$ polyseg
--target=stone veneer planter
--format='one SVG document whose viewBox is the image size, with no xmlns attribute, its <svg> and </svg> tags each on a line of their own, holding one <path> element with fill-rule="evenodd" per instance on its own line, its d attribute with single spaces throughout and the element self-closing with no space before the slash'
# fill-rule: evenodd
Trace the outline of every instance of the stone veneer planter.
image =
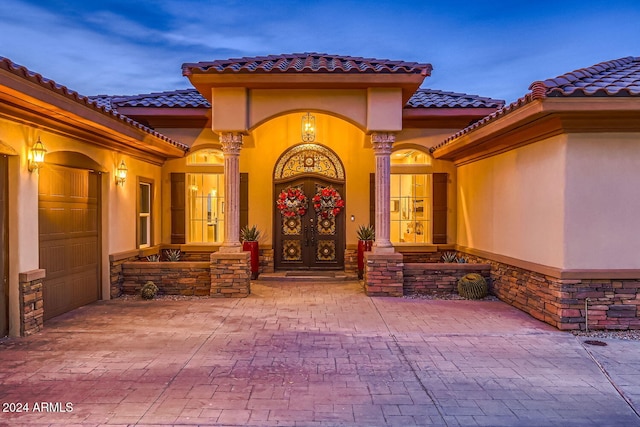
<svg viewBox="0 0 640 427">
<path fill-rule="evenodd" d="M 508 264 L 469 254 L 464 254 L 473 262 L 482 262 L 491 265 L 491 292 L 501 300 L 561 330 L 585 330 L 585 302 L 588 297 L 588 329 L 607 330 L 619 330 L 640 329 L 640 278 L 634 279 L 563 279 L 535 272 Z"/>
<path fill-rule="evenodd" d="M 490 283 L 491 270 L 491 266 L 486 264 L 448 263 L 404 263 L 403 272 L 403 291 L 404 295 L 413 295 L 417 294 L 430 295 L 457 293 L 457 283 L 460 278 L 469 273 L 477 273 L 481 275 Z"/>
<path fill-rule="evenodd" d="M 210 262 L 123 262 L 122 267 L 122 274 L 123 278 L 122 289 L 123 294 L 139 294 L 142 286 L 148 281 L 153 281 L 158 288 L 158 294 L 165 295 L 206 296 L 210 294 L 211 280 L 211 269 Z"/>
</svg>

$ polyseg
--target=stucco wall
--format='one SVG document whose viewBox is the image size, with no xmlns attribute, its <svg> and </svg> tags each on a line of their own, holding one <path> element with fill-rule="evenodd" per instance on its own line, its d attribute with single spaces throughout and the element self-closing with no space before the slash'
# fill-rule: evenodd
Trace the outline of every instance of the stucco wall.
<svg viewBox="0 0 640 427">
<path fill-rule="evenodd" d="M 638 172 L 640 168 L 640 133 L 600 133 L 596 134 L 569 134 L 567 150 L 566 230 L 566 245 L 565 267 L 569 269 L 640 269 L 640 240 L 638 236 L 638 221 L 640 210 L 640 192 L 638 188 Z"/>
<path fill-rule="evenodd" d="M 457 241 L 459 245 L 547 266 L 561 268 L 565 265 L 564 255 L 565 235 L 564 227 L 565 207 L 565 166 L 567 146 L 566 137 L 558 136 L 491 157 L 460 166 L 457 175 L 458 189 L 457 212 Z"/>
<path fill-rule="evenodd" d="M 154 238 L 159 244 L 161 227 L 160 212 L 161 203 L 160 197 L 161 167 L 55 133 L 51 133 L 28 125 L 0 118 L 0 143 L 2 152 L 9 155 L 8 185 L 9 189 L 8 217 L 9 225 L 9 279 L 10 335 L 18 335 L 20 326 L 18 300 L 19 273 L 39 269 L 38 191 L 39 172 L 28 171 L 29 150 L 39 136 L 47 151 L 45 160 L 55 158 L 55 153 L 66 152 L 80 153 L 98 164 L 103 171 L 101 175 L 102 229 L 102 298 L 109 298 L 109 277 L 108 254 L 135 249 L 136 241 L 136 211 L 137 175 L 153 179 L 156 186 L 154 194 L 157 201 L 154 205 Z M 125 187 L 116 186 L 113 177 L 118 164 L 123 159 L 129 170 Z"/>
</svg>

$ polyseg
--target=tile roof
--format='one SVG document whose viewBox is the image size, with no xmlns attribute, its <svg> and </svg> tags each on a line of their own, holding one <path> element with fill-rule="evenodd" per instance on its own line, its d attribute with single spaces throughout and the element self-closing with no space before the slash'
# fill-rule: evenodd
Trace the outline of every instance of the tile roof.
<svg viewBox="0 0 640 427">
<path fill-rule="evenodd" d="M 530 92 L 517 100 L 463 129 L 429 150 L 433 152 L 456 139 L 490 123 L 538 99 L 557 97 L 619 97 L 640 96 L 640 57 L 627 57 L 600 63 L 586 68 L 579 69 L 551 79 L 533 82 L 529 87 Z"/>
<path fill-rule="evenodd" d="M 184 107 L 197 108 L 211 108 L 210 103 L 195 89 L 179 90 L 129 96 L 118 96 L 100 95 L 88 97 L 100 107 L 116 109 L 120 107 L 137 107 L 180 108 Z M 504 105 L 504 101 L 480 96 L 429 89 L 419 89 L 405 105 L 405 108 L 471 108 L 475 107 L 484 108 L 498 108 Z"/>
<path fill-rule="evenodd" d="M 196 89 L 185 89 L 179 90 L 129 96 L 113 96 L 101 95 L 89 97 L 99 105 L 103 105 L 108 108 L 127 107 L 146 107 L 169 108 L 211 108 L 210 104 Z"/>
<path fill-rule="evenodd" d="M 626 57 L 619 59 L 600 63 L 587 68 L 579 69 L 554 78 L 539 82 L 535 82 L 531 85 L 530 90 L 537 86 L 544 85 L 547 97 L 572 96 L 640 96 L 640 57 Z"/>
<path fill-rule="evenodd" d="M 405 106 L 405 108 L 497 108 L 503 107 L 506 101 L 460 93 L 448 92 L 431 89 L 419 89 L 409 100 Z"/>
<path fill-rule="evenodd" d="M 210 73 L 215 74 L 234 74 L 243 73 L 255 74 L 275 72 L 286 73 L 368 73 L 391 74 L 421 74 L 427 76 L 431 74 L 432 64 L 346 56 L 329 55 L 324 53 L 312 53 L 314 52 L 237 58 L 207 62 L 189 63 L 182 64 L 183 75 L 188 76 L 194 74 Z"/>
<path fill-rule="evenodd" d="M 94 101 L 88 97 L 81 95 L 54 81 L 46 78 L 39 74 L 31 71 L 23 66 L 16 64 L 7 58 L 0 56 L 0 68 L 51 91 L 59 94 L 91 109 L 110 116 L 131 126 L 139 129 L 185 151 L 189 150 L 188 146 L 173 140 L 127 117 L 108 107 L 104 100 L 99 103 Z"/>
</svg>

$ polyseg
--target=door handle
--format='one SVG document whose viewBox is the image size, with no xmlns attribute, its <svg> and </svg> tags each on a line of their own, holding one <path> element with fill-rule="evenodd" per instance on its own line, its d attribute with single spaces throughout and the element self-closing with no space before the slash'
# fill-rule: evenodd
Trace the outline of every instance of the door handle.
<svg viewBox="0 0 640 427">
<path fill-rule="evenodd" d="M 315 246 L 316 228 L 314 223 L 313 218 L 310 220 L 311 224 L 311 246 Z"/>
<path fill-rule="evenodd" d="M 308 231 L 308 227 L 306 224 L 304 227 L 304 242 L 305 246 L 309 246 Z"/>
</svg>

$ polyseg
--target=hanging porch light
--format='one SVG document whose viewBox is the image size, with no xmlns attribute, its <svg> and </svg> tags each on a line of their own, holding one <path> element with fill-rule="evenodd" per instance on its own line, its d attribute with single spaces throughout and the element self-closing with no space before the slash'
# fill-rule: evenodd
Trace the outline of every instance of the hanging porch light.
<svg viewBox="0 0 640 427">
<path fill-rule="evenodd" d="M 302 142 L 311 142 L 315 141 L 315 117 L 310 113 L 305 114 L 307 115 L 302 116 Z"/>
</svg>

